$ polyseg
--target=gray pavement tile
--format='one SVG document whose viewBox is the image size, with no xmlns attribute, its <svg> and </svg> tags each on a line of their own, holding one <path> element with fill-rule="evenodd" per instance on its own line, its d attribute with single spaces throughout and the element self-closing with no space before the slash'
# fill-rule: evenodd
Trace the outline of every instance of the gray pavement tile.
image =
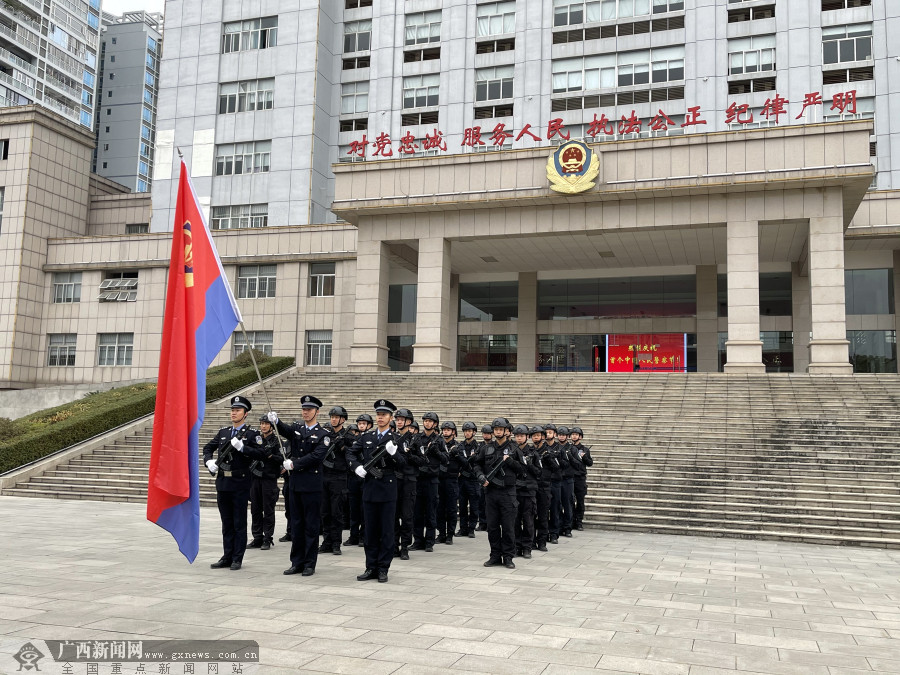
<svg viewBox="0 0 900 675">
<path fill-rule="evenodd" d="M 736 657 L 719 654 L 711 654 L 686 650 L 674 649 L 663 647 L 657 647 L 651 643 L 651 649 L 646 659 L 653 661 L 660 661 L 684 664 L 691 666 L 695 665 L 722 668 L 736 668 Z"/>
<path fill-rule="evenodd" d="M 492 632 L 488 629 L 470 628 L 459 626 L 426 623 L 420 625 L 410 632 L 419 635 L 437 636 L 444 638 L 457 638 L 467 640 L 483 640 Z"/>
<path fill-rule="evenodd" d="M 896 674 L 896 673 L 900 673 L 900 654 L 898 654 L 896 658 L 889 658 L 873 657 L 868 659 L 869 665 L 874 669 Z"/>
<path fill-rule="evenodd" d="M 400 646 L 418 649 L 427 649 L 440 640 L 441 638 L 434 636 L 424 636 L 408 634 L 392 633 L 384 631 L 369 630 L 354 640 L 357 642 L 374 644 L 382 646 Z"/>
<path fill-rule="evenodd" d="M 646 659 L 604 654 L 601 658 L 598 665 L 602 667 L 636 673 L 643 675 L 689 675 L 690 666 L 686 664 L 678 664 Z"/>
<path fill-rule="evenodd" d="M 451 650 L 437 650 L 433 647 L 429 649 L 421 649 L 405 646 L 385 646 L 370 654 L 367 658 L 398 663 L 447 668 L 453 665 L 463 656 L 463 652 L 455 653 Z"/>
<path fill-rule="evenodd" d="M 829 675 L 828 668 L 822 665 L 790 663 L 776 660 L 750 658 L 737 656 L 737 670 L 748 670 L 762 672 L 771 675 Z"/>
<path fill-rule="evenodd" d="M 594 667 L 598 662 L 601 655 L 599 652 L 592 653 L 581 651 L 573 651 L 527 646 L 521 646 L 512 654 L 512 658 L 542 662 L 563 664 L 571 666 Z"/>
<path fill-rule="evenodd" d="M 524 646 L 532 646 L 544 648 L 561 649 L 567 644 L 569 638 L 554 637 L 523 632 L 496 631 L 485 639 L 485 642 L 493 642 L 511 645 Z"/>
<path fill-rule="evenodd" d="M 305 668 L 312 672 L 331 673 L 351 675 L 389 675 L 399 669 L 404 664 L 342 656 L 338 655 L 324 655 L 304 664 Z"/>
<path fill-rule="evenodd" d="M 570 639 L 562 649 L 566 651 L 585 652 L 591 654 L 605 654 L 623 656 L 638 658 L 644 658 L 649 654 L 650 648 L 650 644 L 627 644 L 578 639 Z"/>
<path fill-rule="evenodd" d="M 346 641 L 355 640 L 363 635 L 368 631 L 364 629 L 341 626 L 312 624 L 306 623 L 299 623 L 284 631 L 283 634 L 314 638 L 324 638 L 334 640 L 342 640 Z"/>
<path fill-rule="evenodd" d="M 516 645 L 511 644 L 486 641 L 460 639 L 454 638 L 443 638 L 431 647 L 432 650 L 453 652 L 461 655 L 468 654 L 479 656 L 486 656 L 504 658 L 511 656 L 518 648 Z"/>
<path fill-rule="evenodd" d="M 507 658 L 498 658 L 485 656 L 465 655 L 453 664 L 453 668 L 463 670 L 485 671 L 497 675 L 538 675 L 545 669 L 548 664 Z"/>
</svg>

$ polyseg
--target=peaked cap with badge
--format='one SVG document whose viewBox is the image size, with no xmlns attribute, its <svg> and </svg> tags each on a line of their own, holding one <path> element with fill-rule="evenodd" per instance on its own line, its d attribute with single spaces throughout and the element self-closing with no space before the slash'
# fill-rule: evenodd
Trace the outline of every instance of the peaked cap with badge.
<svg viewBox="0 0 900 675">
<path fill-rule="evenodd" d="M 245 397 L 238 395 L 232 398 L 230 406 L 232 408 L 242 408 L 248 411 L 252 410 L 252 405 L 250 401 Z"/>
</svg>

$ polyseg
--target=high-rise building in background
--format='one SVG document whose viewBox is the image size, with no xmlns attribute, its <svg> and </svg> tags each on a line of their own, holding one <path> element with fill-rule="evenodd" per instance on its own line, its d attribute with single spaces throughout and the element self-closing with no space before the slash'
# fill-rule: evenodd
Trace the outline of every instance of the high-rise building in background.
<svg viewBox="0 0 900 675">
<path fill-rule="evenodd" d="M 100 40 L 100 58 L 95 127 L 97 143 L 94 155 L 93 172 L 128 187 L 137 192 L 148 192 L 150 188 L 154 156 L 156 112 L 159 83 L 159 64 L 162 52 L 163 14 L 142 12 L 127 12 L 120 17 L 103 13 Z"/>
<path fill-rule="evenodd" d="M 0 0 L 0 108 L 35 103 L 44 106 L 85 127 L 93 128 L 100 20 L 100 0 Z"/>
</svg>

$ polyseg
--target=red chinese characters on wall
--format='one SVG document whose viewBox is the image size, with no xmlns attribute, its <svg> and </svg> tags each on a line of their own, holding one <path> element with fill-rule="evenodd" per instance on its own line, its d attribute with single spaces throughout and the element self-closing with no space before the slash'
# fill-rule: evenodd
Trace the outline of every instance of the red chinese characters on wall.
<svg viewBox="0 0 900 675">
<path fill-rule="evenodd" d="M 779 125 L 782 118 L 797 120 L 804 118 L 808 110 L 830 105 L 828 112 L 834 111 L 838 114 L 857 114 L 857 90 L 834 93 L 830 101 L 825 100 L 820 92 L 806 93 L 802 101 L 794 102 L 800 109 L 796 117 L 791 117 L 789 107 L 792 102 L 776 93 L 755 110 L 747 103 L 730 102 L 724 113 L 724 125 L 747 124 L 762 120 Z M 584 132 L 585 139 L 595 140 L 599 136 L 613 137 L 617 134 L 623 136 L 641 133 L 644 129 L 656 132 L 664 132 L 674 128 L 701 128 L 708 123 L 700 106 L 689 106 L 684 113 L 684 122 L 679 125 L 662 108 L 649 120 L 641 120 L 634 110 L 616 120 L 608 118 L 605 113 L 593 115 Z M 525 123 L 517 134 L 503 123 L 497 123 L 490 132 L 476 125 L 464 129 L 460 147 L 474 148 L 487 145 L 485 138 L 494 147 L 501 148 L 512 147 L 526 137 L 536 142 L 547 141 L 564 142 L 571 139 L 571 133 L 561 118 L 550 119 L 544 136 L 536 132 L 533 124 Z M 397 156 L 410 156 L 425 151 L 447 152 L 447 145 L 443 132 L 435 127 L 432 132 L 418 139 L 408 130 L 396 143 Z M 394 144 L 387 133 L 379 133 L 371 143 L 364 133 L 361 139 L 351 141 L 345 154 L 366 159 L 368 146 L 372 146 L 371 157 L 389 158 L 394 156 Z"/>
<path fill-rule="evenodd" d="M 680 333 L 663 334 L 612 334 L 607 336 L 606 363 L 607 372 L 686 372 L 686 348 L 685 335 Z"/>
</svg>

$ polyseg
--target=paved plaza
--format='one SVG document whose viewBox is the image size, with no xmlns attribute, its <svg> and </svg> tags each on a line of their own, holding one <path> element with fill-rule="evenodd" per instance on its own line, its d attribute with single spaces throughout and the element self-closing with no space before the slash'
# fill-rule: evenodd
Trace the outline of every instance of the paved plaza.
<svg viewBox="0 0 900 675">
<path fill-rule="evenodd" d="M 463 672 L 559 675 L 626 673 L 716 675 L 734 672 L 846 675 L 865 672 L 900 673 L 900 551 L 817 546 L 786 543 L 584 531 L 528 561 L 516 558 L 517 570 L 482 567 L 488 550 L 485 533 L 393 564 L 388 585 L 354 580 L 363 568 L 362 548 L 345 548 L 344 556 L 321 555 L 315 577 L 286 576 L 288 545 L 278 543 L 272 551 L 249 550 L 241 572 L 208 568 L 221 554 L 217 511 L 203 509 L 200 557 L 189 566 L 167 533 L 145 521 L 143 505 L 0 497 L 0 673 L 18 672 L 14 655 L 29 641 L 45 653 L 44 640 L 253 639 L 260 644 L 260 666 L 244 667 L 244 673 L 364 673 L 368 675 Z M 39 662 L 40 672 L 57 673 L 62 666 L 48 658 Z M 120 672 L 133 673 L 137 664 L 125 664 Z M 96 673 L 111 673 L 109 664 L 101 664 Z M 182 674 L 181 663 L 166 672 Z M 70 672 L 86 673 L 82 662 Z M 285 523 L 279 513 L 278 535 Z"/>
</svg>

